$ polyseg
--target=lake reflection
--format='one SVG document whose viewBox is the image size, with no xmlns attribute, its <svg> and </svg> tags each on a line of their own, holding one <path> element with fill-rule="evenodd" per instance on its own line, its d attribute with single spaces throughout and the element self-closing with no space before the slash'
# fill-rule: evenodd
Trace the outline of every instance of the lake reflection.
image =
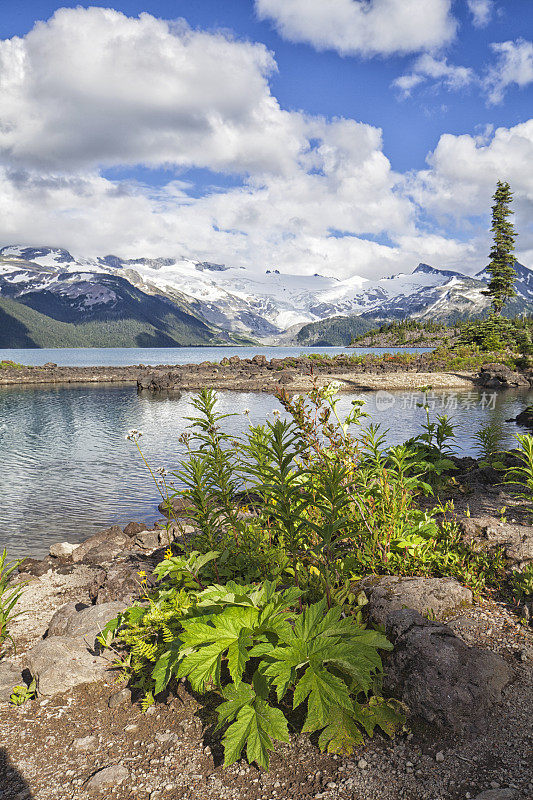
<svg viewBox="0 0 533 800">
<path fill-rule="evenodd" d="M 111 524 L 124 524 L 131 519 L 152 522 L 159 517 L 157 512 L 158 494 L 133 443 L 125 439 L 129 429 L 136 428 L 144 433 L 140 443 L 151 466 L 173 469 L 183 453 L 178 439 L 187 424 L 184 417 L 191 415 L 190 392 L 173 399 L 138 395 L 132 386 L 92 386 L 46 387 L 0 387 L 0 507 L 1 511 L 0 550 L 6 545 L 11 556 L 43 556 L 54 541 L 78 541 Z M 490 419 L 505 420 L 516 415 L 533 397 L 530 392 L 504 392 L 492 397 L 478 392 L 437 392 L 433 393 L 434 414 L 445 412 L 458 424 L 456 449 L 460 455 L 473 454 L 473 432 Z M 419 397 L 401 391 L 390 393 L 365 393 L 366 410 L 388 430 L 387 441 L 395 445 L 418 432 L 425 412 L 415 406 Z M 227 420 L 227 427 L 234 435 L 242 432 L 250 422 L 259 423 L 281 407 L 275 398 L 267 394 L 220 392 L 219 410 L 238 415 Z M 505 424 L 507 444 L 512 445 L 513 436 L 522 429 L 513 424 Z M 348 412 L 354 395 L 341 395 L 339 411 Z"/>
</svg>

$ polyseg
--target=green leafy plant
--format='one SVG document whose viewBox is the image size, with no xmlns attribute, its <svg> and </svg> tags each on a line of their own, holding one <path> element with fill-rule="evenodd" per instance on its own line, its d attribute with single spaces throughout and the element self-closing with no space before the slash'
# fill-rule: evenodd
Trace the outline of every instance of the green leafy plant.
<svg viewBox="0 0 533 800">
<path fill-rule="evenodd" d="M 529 563 L 522 571 L 516 571 L 512 573 L 510 580 L 510 585 L 512 590 L 513 598 L 517 601 L 523 601 L 533 598 L 533 563 Z"/>
<path fill-rule="evenodd" d="M 14 687 L 10 699 L 11 705 L 20 706 L 35 698 L 37 693 L 37 687 L 36 680 L 34 677 L 29 685 L 18 685 Z"/>
<path fill-rule="evenodd" d="M 9 624 L 22 612 L 16 612 L 15 607 L 23 592 L 23 588 L 19 586 L 9 589 L 9 583 L 11 578 L 22 562 L 21 560 L 7 561 L 7 552 L 5 548 L 0 555 L 0 659 L 4 653 L 4 646 L 6 641 L 10 641 L 13 646 L 15 646 L 14 640 L 9 632 Z"/>
<path fill-rule="evenodd" d="M 495 420 L 491 420 L 488 424 L 482 426 L 474 432 L 473 436 L 476 446 L 476 454 L 480 461 L 481 465 L 485 465 L 497 467 L 503 467 L 501 459 L 503 448 L 504 431 L 501 423 Z"/>
<path fill-rule="evenodd" d="M 519 444 L 519 448 L 513 451 L 519 462 L 519 465 L 510 467 L 505 470 L 505 483 L 512 484 L 518 484 L 521 488 L 516 491 L 516 495 L 530 501 L 533 500 L 533 436 L 530 434 L 518 434 L 516 438 Z"/>
<path fill-rule="evenodd" d="M 28 369 L 25 365 L 9 360 L 3 359 L 5 360 L 0 360 L 0 370 L 4 369 L 17 370 Z"/>
<path fill-rule="evenodd" d="M 193 689 L 201 694 L 214 691 L 224 700 L 218 708 L 218 727 L 226 729 L 223 738 L 226 767 L 238 760 L 245 748 L 248 760 L 267 768 L 274 740 L 288 741 L 290 720 L 295 709 L 305 708 L 303 730 L 310 733 L 320 730 L 319 745 L 330 752 L 348 753 L 378 726 L 391 735 L 404 719 L 398 703 L 385 700 L 378 695 L 382 666 L 378 650 L 391 650 L 391 645 L 381 633 L 366 629 L 350 618 L 343 618 L 341 606 L 328 609 L 325 598 L 303 610 L 296 609 L 301 593 L 296 587 L 278 591 L 274 582 L 266 581 L 256 586 L 230 583 L 214 585 L 193 594 L 191 606 L 179 610 L 179 628 L 163 636 L 160 649 L 145 642 L 140 647 L 135 633 L 141 619 L 145 626 L 154 611 L 134 607 L 107 626 L 104 637 L 132 638 L 135 643 L 129 653 L 128 667 L 134 673 L 144 672 L 144 684 L 149 702 L 166 687 L 172 678 L 187 678 Z"/>
<path fill-rule="evenodd" d="M 105 628 L 100 643 L 117 648 L 120 676 L 141 691 L 145 710 L 176 680 L 186 678 L 194 691 L 219 699 L 218 724 L 224 732 L 225 761 L 230 765 L 246 750 L 247 758 L 267 767 L 274 741 L 286 741 L 290 726 L 318 734 L 319 746 L 332 752 L 348 752 L 378 725 L 390 733 L 401 718 L 401 709 L 380 697 L 382 668 L 378 650 L 390 648 L 382 634 L 365 629 L 362 615 L 367 601 L 359 581 L 369 574 L 454 576 L 477 592 L 506 585 L 503 555 L 499 551 L 489 554 L 464 541 L 451 503 L 427 508 L 427 498 L 450 480 L 453 426 L 445 416 L 432 419 L 427 391 L 421 406 L 427 414 L 420 435 L 397 447 L 387 447 L 384 430 L 368 422 L 361 401 L 355 401 L 345 417 L 339 411 L 336 383 L 314 388 L 307 396 L 278 395 L 286 416 L 252 427 L 238 439 L 226 433 L 214 392 L 201 392 L 193 404 L 196 412 L 183 439 L 187 453 L 173 476 L 186 489 L 187 513 L 197 531 L 184 545 L 173 544 L 155 571 L 158 583 L 152 591 L 143 583 L 144 597 Z"/>
</svg>

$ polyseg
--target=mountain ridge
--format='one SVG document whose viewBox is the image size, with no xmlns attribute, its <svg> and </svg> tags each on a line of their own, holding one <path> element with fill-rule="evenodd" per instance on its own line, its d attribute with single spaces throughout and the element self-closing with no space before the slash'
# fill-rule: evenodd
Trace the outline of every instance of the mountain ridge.
<svg viewBox="0 0 533 800">
<path fill-rule="evenodd" d="M 139 336 L 144 325 L 177 344 L 201 344 L 260 340 L 266 343 L 287 342 L 287 337 L 298 343 L 297 332 L 306 326 L 340 317 L 344 319 L 329 326 L 336 334 L 363 326 L 358 320 L 384 321 L 407 318 L 453 321 L 485 314 L 491 302 L 484 293 L 488 280 L 485 268 L 472 277 L 420 262 L 411 273 L 401 273 L 373 280 L 354 274 L 347 278 L 285 274 L 274 268 L 255 274 L 242 267 L 170 257 L 125 259 L 111 254 L 94 258 L 74 256 L 64 248 L 32 247 L 8 245 L 0 249 L 0 297 L 26 306 L 56 321 L 75 325 L 133 319 Z M 512 314 L 533 311 L 533 272 L 516 261 L 518 297 L 507 307 Z M 308 328 L 311 341 L 316 339 L 315 332 Z"/>
</svg>

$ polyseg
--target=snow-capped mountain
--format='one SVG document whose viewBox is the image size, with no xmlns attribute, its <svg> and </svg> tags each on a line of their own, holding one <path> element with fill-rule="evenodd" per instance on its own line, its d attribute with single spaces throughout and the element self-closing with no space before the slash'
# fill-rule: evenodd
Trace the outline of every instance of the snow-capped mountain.
<svg viewBox="0 0 533 800">
<path fill-rule="evenodd" d="M 8 297 L 40 311 L 48 305 L 63 319 L 72 321 L 106 315 L 118 307 L 126 284 L 141 293 L 187 313 L 213 330 L 232 332 L 273 341 L 285 330 L 334 316 L 360 315 L 368 318 L 387 319 L 410 317 L 444 319 L 479 315 L 489 306 L 488 298 L 482 293 L 488 283 L 484 270 L 472 277 L 420 263 L 413 272 L 372 280 L 354 275 L 345 279 L 315 275 L 289 275 L 270 268 L 258 275 L 246 269 L 180 258 L 124 259 L 111 255 L 98 258 L 75 257 L 64 249 L 10 246 L 0 249 L 0 297 Z M 517 263 L 517 297 L 514 310 L 533 307 L 533 272 Z"/>
</svg>

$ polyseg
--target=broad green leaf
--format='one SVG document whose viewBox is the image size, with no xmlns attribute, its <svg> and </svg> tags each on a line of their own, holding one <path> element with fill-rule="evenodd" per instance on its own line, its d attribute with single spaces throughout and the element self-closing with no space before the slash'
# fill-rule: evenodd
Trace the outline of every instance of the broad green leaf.
<svg viewBox="0 0 533 800">
<path fill-rule="evenodd" d="M 215 643 L 198 649 L 187 655 L 186 655 L 178 669 L 177 677 L 187 677 L 195 691 L 204 692 L 211 683 L 218 685 L 220 676 L 221 656 L 223 650 L 218 643 Z"/>
<path fill-rule="evenodd" d="M 352 635 L 356 637 L 354 644 L 357 646 L 364 645 L 370 648 L 377 648 L 389 651 L 393 650 L 393 646 L 386 636 L 378 631 L 370 629 L 365 629 L 354 625 Z"/>
<path fill-rule="evenodd" d="M 352 709 L 352 705 L 346 684 L 339 678 L 323 668 L 314 669 L 310 665 L 296 686 L 294 693 L 293 704 L 294 709 L 307 698 L 308 704 L 308 711 L 303 730 L 311 732 L 320 729 L 328 723 L 331 709 L 338 706 L 348 711 Z"/>
<path fill-rule="evenodd" d="M 181 637 L 185 647 L 194 647 L 212 642 L 217 639 L 214 627 L 206 622 L 194 620 L 183 623 L 183 632 Z"/>
<path fill-rule="evenodd" d="M 255 672 L 252 679 L 253 687 L 257 695 L 262 699 L 267 700 L 271 687 L 269 682 L 259 668 Z"/>
<path fill-rule="evenodd" d="M 369 736 L 373 735 L 375 726 L 380 727 L 385 733 L 391 737 L 396 733 L 396 730 L 404 724 L 406 719 L 403 708 L 399 702 L 391 699 L 386 699 L 379 697 L 372 697 L 368 703 L 364 705 L 355 704 L 354 715 L 360 725 L 362 725 Z"/>
<path fill-rule="evenodd" d="M 220 554 L 218 551 L 211 551 L 204 554 L 198 554 L 195 559 L 191 559 L 190 563 L 195 572 L 199 572 L 206 564 L 213 560 L 217 559 Z"/>
<path fill-rule="evenodd" d="M 324 597 L 322 600 L 312 605 L 299 616 L 294 627 L 294 635 L 298 638 L 305 640 L 309 640 L 312 629 L 319 623 L 323 616 L 326 606 L 326 600 Z"/>
<path fill-rule="evenodd" d="M 228 648 L 228 666 L 230 674 L 236 686 L 240 683 L 248 657 L 247 650 L 247 645 L 249 638 L 251 632 L 249 628 L 242 628 L 239 632 L 237 639 L 230 644 Z"/>
<path fill-rule="evenodd" d="M 251 720 L 249 714 L 243 716 L 244 707 L 250 709 L 250 705 L 241 707 L 235 720 L 228 728 L 223 736 L 224 754 L 224 764 L 226 767 L 230 766 L 238 760 L 247 741 L 250 729 Z"/>
<path fill-rule="evenodd" d="M 152 672 L 152 677 L 155 682 L 155 687 L 153 691 L 155 695 L 159 694 L 168 684 L 173 675 L 177 672 L 177 668 L 182 658 L 179 651 L 181 643 L 175 644 L 162 655 L 156 663 Z"/>
<path fill-rule="evenodd" d="M 268 752 L 272 747 L 272 740 L 289 741 L 287 722 L 281 710 L 273 708 L 265 701 L 256 696 L 251 686 L 241 682 L 238 688 L 231 686 L 224 689 L 223 694 L 227 701 L 218 708 L 219 720 L 217 728 L 229 721 L 234 720 L 225 733 L 223 739 L 225 755 L 225 766 L 229 766 L 239 759 L 246 745 L 248 762 L 256 761 L 261 767 L 268 768 L 269 760 Z"/>
<path fill-rule="evenodd" d="M 281 710 L 272 707 L 265 701 L 256 699 L 253 716 L 250 716 L 250 725 L 247 744 L 247 757 L 249 762 L 254 761 L 267 770 L 269 765 L 269 756 L 268 752 L 272 747 L 272 739 L 288 742 L 289 736 L 287 722 Z M 248 714 L 249 705 L 242 710 L 243 715 Z"/>
<path fill-rule="evenodd" d="M 222 690 L 222 694 L 226 701 L 217 708 L 218 718 L 217 730 L 227 722 L 234 720 L 240 710 L 243 706 L 252 702 L 255 697 L 254 689 L 248 684 L 241 682 L 237 688 L 231 683 Z"/>
<path fill-rule="evenodd" d="M 330 710 L 329 721 L 325 728 L 321 732 L 318 742 L 321 751 L 327 751 L 333 754 L 351 755 L 355 747 L 363 744 L 363 737 L 361 732 L 353 715 L 353 708 L 349 711 L 338 706 Z"/>
</svg>

